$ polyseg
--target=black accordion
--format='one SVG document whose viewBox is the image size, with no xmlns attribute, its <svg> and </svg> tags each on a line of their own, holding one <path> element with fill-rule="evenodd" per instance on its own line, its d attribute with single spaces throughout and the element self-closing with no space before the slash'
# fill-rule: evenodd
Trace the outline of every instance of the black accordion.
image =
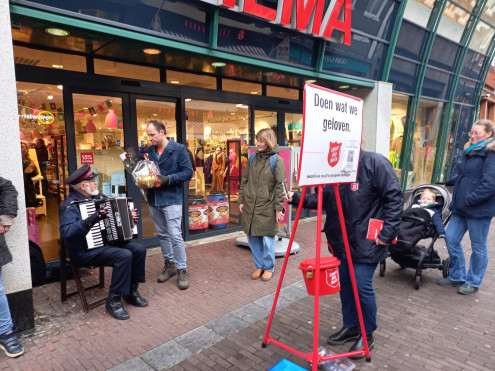
<svg viewBox="0 0 495 371">
<path fill-rule="evenodd" d="M 92 200 L 87 200 L 76 202 L 81 214 L 83 220 L 105 207 L 108 207 L 107 212 L 109 217 L 104 218 L 93 226 L 90 231 L 86 236 L 86 240 L 88 249 L 92 249 L 106 245 L 118 246 L 138 236 L 137 226 L 132 217 L 132 213 L 134 209 L 134 204 L 132 198 L 120 197 L 118 198 L 111 198 Z"/>
</svg>

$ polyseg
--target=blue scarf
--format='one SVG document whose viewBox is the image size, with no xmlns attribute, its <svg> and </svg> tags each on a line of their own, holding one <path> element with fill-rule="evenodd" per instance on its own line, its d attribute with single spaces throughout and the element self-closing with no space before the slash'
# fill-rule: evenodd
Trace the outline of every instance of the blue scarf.
<svg viewBox="0 0 495 371">
<path fill-rule="evenodd" d="M 475 143 L 468 147 L 464 150 L 466 154 L 469 154 L 471 151 L 476 150 L 480 150 L 490 143 L 495 139 L 493 138 L 488 138 L 481 142 Z"/>
</svg>

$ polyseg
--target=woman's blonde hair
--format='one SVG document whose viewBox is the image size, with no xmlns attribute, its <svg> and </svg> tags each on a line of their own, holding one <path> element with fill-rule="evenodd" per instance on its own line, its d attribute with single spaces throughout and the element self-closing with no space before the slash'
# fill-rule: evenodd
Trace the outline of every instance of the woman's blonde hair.
<svg viewBox="0 0 495 371">
<path fill-rule="evenodd" d="M 473 126 L 476 125 L 484 127 L 484 129 L 487 133 L 490 132 L 492 133 L 490 137 L 494 137 L 495 133 L 495 126 L 494 122 L 488 119 L 483 119 L 476 121 L 473 125 Z"/>
<path fill-rule="evenodd" d="M 274 149 L 277 144 L 277 139 L 274 131 L 270 128 L 264 128 L 266 129 L 261 129 L 256 135 L 256 139 L 262 141 L 266 143 L 270 151 Z"/>
</svg>

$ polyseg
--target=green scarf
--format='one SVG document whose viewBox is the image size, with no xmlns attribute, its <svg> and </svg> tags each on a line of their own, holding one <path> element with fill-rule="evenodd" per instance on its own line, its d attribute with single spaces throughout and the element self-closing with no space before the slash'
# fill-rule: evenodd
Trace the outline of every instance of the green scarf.
<svg viewBox="0 0 495 371">
<path fill-rule="evenodd" d="M 489 139 L 485 139 L 484 141 L 473 144 L 465 149 L 464 151 L 467 155 L 468 154 L 472 151 L 480 150 L 490 143 L 495 139 L 493 138 L 487 138 Z"/>
</svg>

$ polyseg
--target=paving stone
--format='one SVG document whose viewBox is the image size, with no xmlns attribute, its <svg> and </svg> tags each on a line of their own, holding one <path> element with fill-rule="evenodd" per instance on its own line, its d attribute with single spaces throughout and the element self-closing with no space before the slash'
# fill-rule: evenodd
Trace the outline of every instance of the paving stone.
<svg viewBox="0 0 495 371">
<path fill-rule="evenodd" d="M 180 344 L 177 341 L 173 340 L 162 345 L 140 356 L 141 359 L 152 367 L 157 370 L 162 370 L 165 366 L 165 368 L 169 368 L 187 359 L 193 355 L 191 351 Z"/>
<path fill-rule="evenodd" d="M 212 330 L 202 326 L 200 327 L 180 336 L 175 339 L 175 341 L 190 351 L 194 354 L 199 352 L 203 349 L 215 344 L 224 339 Z"/>
<path fill-rule="evenodd" d="M 243 329 L 251 324 L 231 313 L 225 315 L 206 324 L 205 323 L 205 327 L 212 330 L 221 337 L 226 338 Z"/>
<path fill-rule="evenodd" d="M 149 365 L 142 359 L 138 357 L 135 357 L 130 360 L 123 363 L 110 369 L 110 371 L 126 371 L 130 370 L 137 371 L 154 371 L 155 369 Z"/>
</svg>

